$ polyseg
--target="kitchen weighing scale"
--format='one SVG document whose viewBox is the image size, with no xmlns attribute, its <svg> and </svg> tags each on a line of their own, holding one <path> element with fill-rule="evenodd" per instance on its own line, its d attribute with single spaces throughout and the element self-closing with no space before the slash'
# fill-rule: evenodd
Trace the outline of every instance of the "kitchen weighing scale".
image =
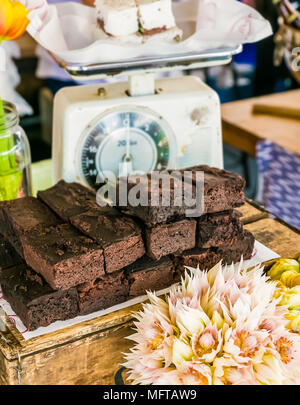
<svg viewBox="0 0 300 405">
<path fill-rule="evenodd" d="M 62 179 L 68 182 L 76 181 L 91 187 L 95 188 L 105 172 L 113 172 L 116 177 L 167 169 L 179 169 L 200 164 L 205 164 L 219 168 L 223 168 L 223 155 L 220 110 L 220 102 L 217 94 L 197 77 L 189 75 L 177 77 L 154 78 L 156 74 L 167 72 L 190 70 L 230 63 L 233 55 L 241 51 L 242 46 L 211 49 L 204 52 L 143 58 L 112 63 L 105 63 L 86 65 L 60 63 L 75 80 L 107 79 L 110 83 L 67 87 L 58 92 L 54 101 L 53 150 L 54 183 Z M 119 76 L 128 76 L 128 81 L 118 81 Z"/>
</svg>

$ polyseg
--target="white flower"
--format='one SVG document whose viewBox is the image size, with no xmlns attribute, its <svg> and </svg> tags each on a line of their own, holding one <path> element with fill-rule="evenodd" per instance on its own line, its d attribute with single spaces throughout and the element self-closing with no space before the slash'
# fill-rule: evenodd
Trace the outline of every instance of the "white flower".
<svg viewBox="0 0 300 405">
<path fill-rule="evenodd" d="M 261 363 L 254 365 L 254 369 L 256 378 L 261 384 L 270 385 L 281 385 L 288 384 L 288 380 L 286 377 L 284 367 L 282 367 L 282 362 L 274 356 L 270 354 L 263 355 L 263 360 Z"/>
<path fill-rule="evenodd" d="M 188 306 L 180 304 L 176 307 L 176 322 L 180 329 L 184 336 L 185 335 L 192 336 L 193 334 L 202 332 L 204 330 L 206 323 L 207 325 L 210 321 L 209 317 L 200 309 L 189 308 Z"/>
<path fill-rule="evenodd" d="M 133 383 L 138 384 L 294 384 L 300 383 L 300 335 L 286 329 L 292 327 L 297 330 L 299 319 L 296 314 L 288 315 L 288 307 L 278 306 L 283 296 L 274 297 L 277 282 L 270 281 L 259 266 L 250 270 L 244 270 L 242 261 L 238 266 L 216 266 L 208 272 L 189 268 L 181 284 L 172 287 L 171 292 L 161 299 L 154 294 L 149 294 L 150 304 L 143 304 L 143 311 L 137 312 L 135 325 L 136 333 L 129 338 L 135 343 L 133 347 L 125 357 L 125 366 L 129 371 L 129 377 Z M 290 301 L 292 293 L 282 286 L 282 291 Z M 297 302 L 289 301 L 290 305 Z"/>
<path fill-rule="evenodd" d="M 193 355 L 193 352 L 189 344 L 188 344 L 177 338 L 175 338 L 173 342 L 172 353 L 172 362 L 176 367 L 180 367 L 181 364 L 192 359 Z"/>
</svg>

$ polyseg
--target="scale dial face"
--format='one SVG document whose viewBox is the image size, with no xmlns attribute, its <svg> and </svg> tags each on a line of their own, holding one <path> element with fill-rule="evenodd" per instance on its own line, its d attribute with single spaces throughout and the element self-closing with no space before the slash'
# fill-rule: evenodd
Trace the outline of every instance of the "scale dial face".
<svg viewBox="0 0 300 405">
<path fill-rule="evenodd" d="M 172 130 L 166 121 L 155 112 L 145 107 L 131 106 L 124 106 L 107 110 L 92 121 L 83 132 L 79 141 L 77 158 L 80 163 L 79 171 L 80 179 L 90 186 L 96 188 L 97 186 L 97 175 L 107 171 L 113 172 L 117 177 L 142 172 L 146 173 L 155 170 L 162 170 L 170 167 L 175 168 L 176 164 L 176 139 Z"/>
</svg>

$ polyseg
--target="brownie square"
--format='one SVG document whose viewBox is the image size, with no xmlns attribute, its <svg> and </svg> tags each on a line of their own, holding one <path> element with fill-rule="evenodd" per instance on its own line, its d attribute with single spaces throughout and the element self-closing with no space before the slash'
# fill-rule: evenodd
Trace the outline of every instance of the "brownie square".
<svg viewBox="0 0 300 405">
<path fill-rule="evenodd" d="M 177 282 L 184 276 L 186 266 L 189 267 L 196 268 L 199 266 L 199 270 L 209 270 L 214 266 L 221 260 L 220 257 L 216 251 L 212 249 L 202 249 L 196 248 L 185 252 L 179 256 L 174 256 L 173 261 L 175 266 L 175 270 L 174 281 Z"/>
<path fill-rule="evenodd" d="M 71 218 L 71 223 L 83 233 L 94 240 L 103 249 L 106 273 L 111 273 L 120 269 L 132 263 L 144 255 L 145 251 L 144 245 L 141 234 L 141 229 L 131 218 L 123 216 L 116 209 L 107 209 L 104 215 L 102 209 L 94 209 Z"/>
<path fill-rule="evenodd" d="M 242 236 L 235 244 L 228 247 L 204 249 L 195 248 L 184 252 L 180 255 L 174 256 L 173 260 L 176 268 L 175 280 L 178 281 L 185 271 L 185 266 L 196 268 L 199 266 L 200 270 L 209 270 L 219 262 L 222 260 L 223 264 L 229 264 L 239 262 L 242 257 L 246 260 L 251 258 L 253 251 L 255 239 L 249 231 L 244 230 Z"/>
<path fill-rule="evenodd" d="M 3 270 L 4 270 L 11 267 L 24 263 L 23 259 L 22 259 L 13 247 L 4 237 L 0 235 L 0 275 Z"/>
<path fill-rule="evenodd" d="M 195 196 L 195 187 L 191 184 L 185 184 L 186 190 L 189 190 L 191 199 L 187 198 L 184 200 L 183 195 L 184 189 L 184 185 L 182 181 L 168 175 L 168 173 L 162 172 L 159 174 L 160 180 L 153 181 L 150 173 L 140 179 L 134 177 L 120 178 L 117 187 L 117 197 L 116 201 L 118 209 L 128 215 L 135 216 L 141 220 L 149 227 L 183 218 L 185 218 L 186 210 L 193 207 L 193 199 Z M 141 200 L 133 205 L 131 203 L 132 194 Z M 125 199 L 125 195 L 127 189 L 127 196 Z"/>
<path fill-rule="evenodd" d="M 117 205 L 120 210 L 130 215 L 138 217 L 149 227 L 159 224 L 181 219 L 187 216 L 187 210 L 196 208 L 195 200 L 200 208 L 198 216 L 208 213 L 212 213 L 230 210 L 244 204 L 244 193 L 245 181 L 240 175 L 227 171 L 209 167 L 209 166 L 202 165 L 175 171 L 170 170 L 159 172 L 161 180 L 155 183 L 155 192 L 151 189 L 152 177 L 153 173 L 141 178 L 141 181 L 132 176 L 125 178 L 120 178 L 117 187 Z M 138 203 L 136 207 L 131 204 L 130 196 L 131 192 L 139 190 L 139 196 L 142 196 L 146 203 Z M 204 182 L 202 185 L 203 194 L 197 195 L 197 172 L 204 172 Z M 170 196 L 170 200 L 161 198 L 167 190 Z M 154 195 L 158 203 L 151 205 Z M 128 198 L 123 198 L 126 193 Z"/>
<path fill-rule="evenodd" d="M 24 264 L 4 270 L 0 278 L 0 281 L 4 297 L 10 304 L 12 308 L 18 315 L 28 330 L 33 330 L 43 326 L 47 326 L 53 322 L 60 320 L 64 320 L 78 316 L 78 297 L 76 288 L 72 288 L 64 291 L 55 291 L 40 277 Z"/>
<path fill-rule="evenodd" d="M 146 256 L 145 256 L 140 259 L 125 269 L 124 270 L 125 275 L 129 282 L 129 297 L 135 297 L 145 295 L 147 290 L 156 291 L 169 287 L 172 284 L 173 280 L 174 267 L 172 261 L 167 257 L 162 258 L 160 261 L 155 261 Z"/>
<path fill-rule="evenodd" d="M 22 235 L 40 225 L 49 226 L 60 224 L 61 221 L 51 210 L 37 199 L 32 197 L 25 197 L 18 199 L 1 203 L 0 204 L 0 231 L 13 246 L 22 257 L 23 255 L 23 250 L 21 240 Z"/>
<path fill-rule="evenodd" d="M 90 283 L 85 283 L 77 287 L 79 299 L 79 307 L 80 315 L 82 315 L 90 313 L 113 306 L 126 301 L 128 294 L 128 282 L 123 273 L 119 271 L 102 277 Z"/>
<path fill-rule="evenodd" d="M 22 239 L 25 259 L 28 265 L 34 269 L 37 273 L 41 274 L 53 289 L 68 289 L 82 283 L 94 280 L 104 274 L 104 265 L 103 250 L 91 239 L 81 234 L 69 224 L 62 224 L 55 227 L 44 228 L 40 227 L 27 233 Z"/>
<path fill-rule="evenodd" d="M 220 257 L 220 259 L 224 260 L 224 263 L 229 264 L 233 263 L 240 261 L 242 257 L 246 260 L 250 259 L 252 256 L 255 240 L 254 236 L 249 231 L 244 229 L 241 237 L 233 244 L 228 247 L 221 247 L 217 248 L 217 252 Z"/>
<path fill-rule="evenodd" d="M 96 193 L 80 184 L 76 183 L 66 183 L 65 181 L 61 180 L 54 186 L 46 190 L 38 192 L 38 198 L 51 208 L 55 213 L 65 221 L 68 221 L 70 217 L 80 214 L 92 208 L 98 207 L 96 200 Z"/>
<path fill-rule="evenodd" d="M 245 185 L 245 181 L 242 176 L 232 172 L 215 168 L 205 165 L 200 165 L 180 170 L 181 173 L 185 172 L 185 178 L 190 180 L 195 186 L 196 182 L 196 172 L 200 171 L 204 173 L 203 208 L 203 214 L 208 213 L 212 213 L 229 210 L 236 207 L 243 205 L 245 201 L 244 191 Z"/>
<path fill-rule="evenodd" d="M 240 220 L 242 214 L 236 210 L 227 211 L 213 214 L 207 214 L 202 216 L 198 219 L 197 234 L 197 241 L 196 246 L 200 248 L 220 247 L 225 246 L 226 248 L 237 243 L 239 239 L 243 236 L 243 226 Z"/>
<path fill-rule="evenodd" d="M 182 220 L 173 223 L 157 225 L 156 227 L 145 229 L 145 238 L 147 255 L 153 259 L 158 260 L 162 257 L 176 252 L 180 253 L 184 251 L 195 247 L 196 239 L 196 226 L 197 222 L 194 220 Z"/>
</svg>

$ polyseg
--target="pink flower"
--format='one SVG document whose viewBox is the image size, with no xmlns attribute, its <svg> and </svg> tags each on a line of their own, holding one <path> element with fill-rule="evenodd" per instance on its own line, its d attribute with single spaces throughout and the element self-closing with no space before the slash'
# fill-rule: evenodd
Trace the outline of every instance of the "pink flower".
<svg viewBox="0 0 300 405">
<path fill-rule="evenodd" d="M 221 331 L 217 330 L 216 326 L 209 326 L 204 331 L 197 335 L 193 336 L 192 341 L 192 346 L 194 354 L 201 360 L 208 363 L 212 362 L 221 349 L 222 343 Z"/>
<path fill-rule="evenodd" d="M 270 282 L 259 266 L 250 270 L 244 270 L 242 261 L 238 266 L 216 266 L 207 272 L 189 268 L 181 284 L 172 287 L 171 291 L 163 299 L 149 293 L 150 304 L 143 304 L 143 310 L 136 314 L 137 320 L 135 324 L 136 333 L 129 338 L 135 343 L 130 352 L 125 355 L 125 365 L 129 372 L 129 379 L 135 384 L 196 384 L 200 385 L 211 384 L 300 384 L 300 335 L 286 329 L 290 320 L 286 318 L 289 310 L 285 307 L 278 306 L 280 299 L 274 298 L 276 283 Z"/>
<path fill-rule="evenodd" d="M 177 370 L 177 377 L 180 385 L 211 385 L 212 381 L 212 372 L 210 367 L 200 362 L 193 361 L 191 362 L 187 362 L 182 366 L 181 370 Z"/>
</svg>

